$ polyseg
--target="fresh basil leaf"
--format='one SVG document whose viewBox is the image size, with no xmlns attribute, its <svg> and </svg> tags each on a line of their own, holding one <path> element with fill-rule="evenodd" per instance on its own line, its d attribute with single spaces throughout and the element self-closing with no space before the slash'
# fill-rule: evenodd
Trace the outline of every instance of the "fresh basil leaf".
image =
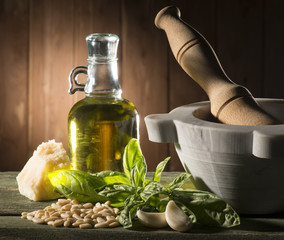
<svg viewBox="0 0 284 240">
<path fill-rule="evenodd" d="M 99 189 L 103 188 L 106 184 L 104 180 L 100 177 L 98 176 L 94 176 L 88 173 L 82 171 L 76 170 L 59 170 L 49 173 L 48 172 L 48 177 L 52 185 L 55 186 L 62 184 L 67 185 L 75 190 L 81 191 L 85 188 L 90 189 Z"/>
<path fill-rule="evenodd" d="M 153 181 L 160 182 L 161 174 L 163 171 L 166 165 L 170 159 L 170 157 L 167 157 L 167 158 L 158 164 L 154 173 L 153 180 Z"/>
<path fill-rule="evenodd" d="M 188 189 L 174 189 L 171 194 L 172 199 L 181 203 L 193 212 L 196 217 L 196 222 L 203 225 L 212 226 L 218 226 L 226 228 L 236 226 L 240 224 L 240 219 L 238 215 L 232 207 L 222 199 L 214 194 L 208 192 L 196 190 Z"/>
<path fill-rule="evenodd" d="M 158 182 L 153 182 L 155 181 L 151 182 L 143 189 L 143 190 L 140 195 L 142 199 L 146 202 L 153 196 L 154 196 L 161 193 L 166 189 L 163 185 Z"/>
<path fill-rule="evenodd" d="M 126 184 L 113 184 L 115 185 L 110 185 L 105 187 L 104 190 L 100 191 L 99 194 L 108 198 L 111 202 L 111 206 L 120 208 L 124 206 L 124 203 L 127 198 L 135 193 L 135 188 L 132 187 Z"/>
<path fill-rule="evenodd" d="M 123 157 L 123 166 L 126 177 L 127 177 L 134 187 L 142 187 L 144 183 L 144 181 L 147 169 L 145 160 L 143 156 L 137 139 L 133 138 L 129 141 L 129 142 L 125 148 L 124 154 Z"/>
<path fill-rule="evenodd" d="M 184 172 L 186 173 L 182 173 L 177 176 L 169 185 L 168 189 L 171 190 L 175 189 L 176 188 L 180 188 L 191 176 L 191 174 Z"/>
<path fill-rule="evenodd" d="M 80 202 L 94 202 L 92 203 L 106 201 L 109 199 L 107 197 L 99 195 L 96 191 L 105 186 L 105 182 L 99 177 L 91 175 L 87 173 L 75 170 L 60 170 L 48 174 L 50 181 L 53 186 L 55 191 L 66 197 L 66 198 L 75 199 Z"/>
<path fill-rule="evenodd" d="M 144 180 L 144 184 L 143 187 L 145 187 L 152 182 L 152 181 L 145 178 Z"/>
<path fill-rule="evenodd" d="M 167 198 L 159 199 L 159 202 L 157 202 L 155 208 L 156 206 L 156 209 L 160 212 L 165 212 L 166 208 L 167 205 L 169 201 L 169 197 L 165 197 Z"/>
<path fill-rule="evenodd" d="M 97 176 L 103 179 L 107 185 L 113 184 L 117 184 L 121 183 L 122 184 L 126 184 L 131 185 L 131 184 L 125 174 L 121 172 L 117 172 L 108 170 L 97 173 L 91 175 L 93 175 Z"/>
<path fill-rule="evenodd" d="M 124 228 L 128 228 L 132 227 L 132 219 L 136 216 L 137 208 L 146 204 L 141 200 L 137 194 L 136 194 L 128 197 L 125 202 L 126 202 L 126 204 L 124 208 L 121 212 L 119 218 L 119 222 Z"/>
</svg>

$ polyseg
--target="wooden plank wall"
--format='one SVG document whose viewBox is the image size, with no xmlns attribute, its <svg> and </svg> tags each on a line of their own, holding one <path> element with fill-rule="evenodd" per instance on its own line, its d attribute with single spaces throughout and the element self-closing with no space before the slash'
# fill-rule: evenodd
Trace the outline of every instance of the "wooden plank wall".
<svg viewBox="0 0 284 240">
<path fill-rule="evenodd" d="M 78 65 L 86 65 L 87 51 L 84 38 L 89 34 L 95 32 L 112 32 L 120 36 L 119 57 L 120 82 L 123 89 L 123 96 L 133 102 L 139 110 L 141 121 L 140 132 L 142 149 L 150 171 L 164 158 L 171 154 L 172 158 L 167 168 L 168 171 L 183 170 L 172 145 L 149 142 L 143 118 L 147 115 L 154 113 L 166 113 L 178 106 L 208 99 L 204 93 L 180 68 L 170 51 L 165 34 L 153 25 L 155 14 L 162 8 L 168 5 L 175 5 L 181 8 L 183 19 L 199 30 L 209 41 L 214 48 L 227 74 L 236 82 L 247 86 L 256 97 L 264 97 L 283 98 L 284 90 L 283 54 L 284 50 L 284 2 L 280 0 L 195 0 L 76 0 L 0 0 L 0 70 L 1 76 L 0 96 L 0 171 L 20 170 L 39 144 L 50 139 L 63 142 L 67 149 L 67 119 L 68 111 L 74 103 L 84 96 L 80 93 L 73 96 L 68 95 L 68 76 L 71 69 Z"/>
</svg>

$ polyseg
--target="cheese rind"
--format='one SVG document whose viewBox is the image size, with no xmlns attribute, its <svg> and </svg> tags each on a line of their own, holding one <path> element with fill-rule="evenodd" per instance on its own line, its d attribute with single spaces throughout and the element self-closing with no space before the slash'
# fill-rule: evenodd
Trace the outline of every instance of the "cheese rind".
<svg viewBox="0 0 284 240">
<path fill-rule="evenodd" d="M 18 184 L 19 191 L 21 194 L 34 201 L 38 201 L 55 199 L 61 196 L 53 191 L 53 187 L 50 182 L 47 176 L 47 173 L 58 170 L 64 169 L 68 170 L 71 169 L 71 164 L 68 155 L 63 147 L 62 143 L 56 143 L 54 139 L 39 145 L 36 151 L 34 151 L 33 155 L 28 161 L 22 170 L 18 175 L 16 179 Z"/>
</svg>

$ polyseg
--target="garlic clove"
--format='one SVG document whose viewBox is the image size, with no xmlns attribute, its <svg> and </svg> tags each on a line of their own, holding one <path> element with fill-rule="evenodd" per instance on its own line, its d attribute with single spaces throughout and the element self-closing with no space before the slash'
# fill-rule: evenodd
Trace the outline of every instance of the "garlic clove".
<svg viewBox="0 0 284 240">
<path fill-rule="evenodd" d="M 185 232 L 189 230 L 191 228 L 192 224 L 192 223 L 187 215 L 177 206 L 173 200 L 169 201 L 166 207 L 165 216 L 167 222 L 170 227 L 174 230 L 181 232 Z"/>
<path fill-rule="evenodd" d="M 153 228 L 163 228 L 168 226 L 168 224 L 165 217 L 165 213 L 163 212 L 145 212 L 141 210 L 140 209 L 137 213 L 137 216 L 140 222 L 145 226 Z"/>
</svg>

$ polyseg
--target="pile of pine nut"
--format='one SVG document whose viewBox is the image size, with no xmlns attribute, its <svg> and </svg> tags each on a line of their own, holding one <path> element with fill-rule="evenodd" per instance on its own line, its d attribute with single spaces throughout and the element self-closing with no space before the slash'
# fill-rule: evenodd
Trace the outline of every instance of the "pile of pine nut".
<svg viewBox="0 0 284 240">
<path fill-rule="evenodd" d="M 38 210 L 31 212 L 23 212 L 21 218 L 30 220 L 38 224 L 47 224 L 56 227 L 78 227 L 82 229 L 96 228 L 115 227 L 120 225 L 118 220 L 119 216 L 119 209 L 110 207 L 110 201 L 101 204 L 99 202 L 94 205 L 91 203 L 80 204 L 76 200 L 64 199 L 58 199 L 58 201 L 48 206 L 42 210 Z"/>
</svg>

